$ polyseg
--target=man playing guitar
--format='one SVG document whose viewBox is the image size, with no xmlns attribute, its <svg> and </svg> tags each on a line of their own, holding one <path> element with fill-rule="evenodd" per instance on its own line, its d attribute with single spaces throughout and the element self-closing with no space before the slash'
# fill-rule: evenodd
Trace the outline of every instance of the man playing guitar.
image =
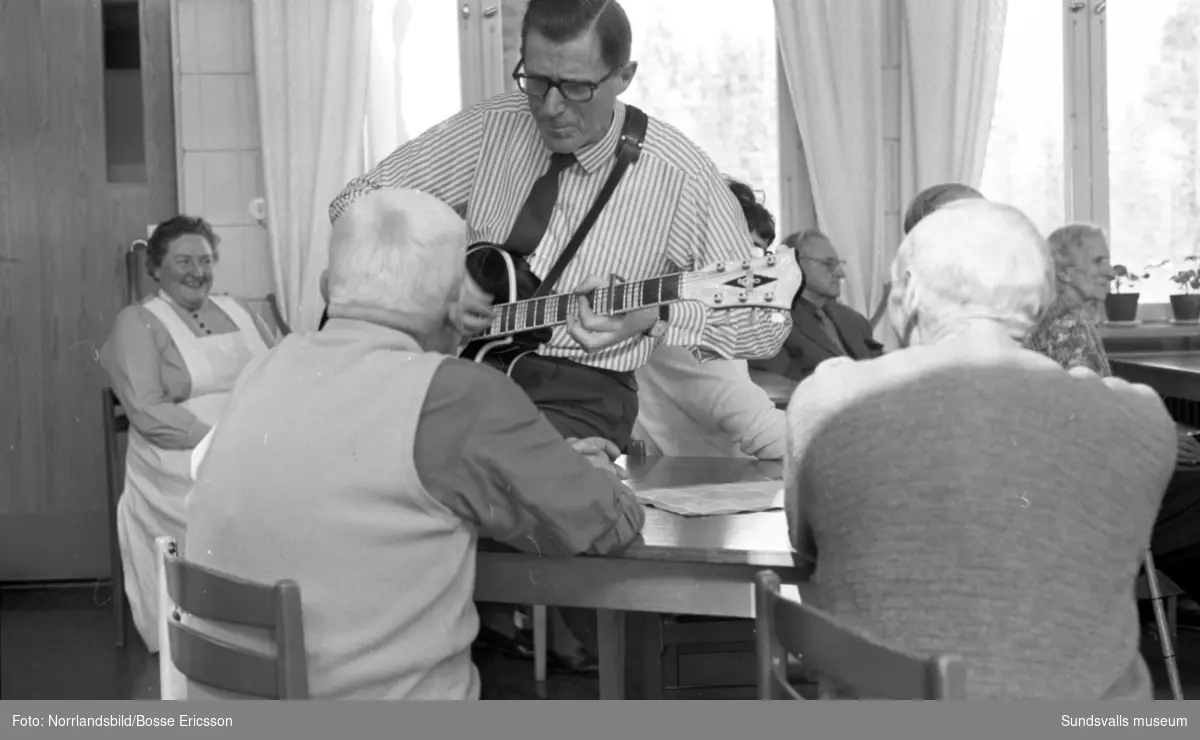
<svg viewBox="0 0 1200 740">
<path fill-rule="evenodd" d="M 751 257 L 753 244 L 738 205 L 713 162 L 680 132 L 666 123 L 642 117 L 644 137 L 636 129 L 640 112 L 617 100 L 634 78 L 638 64 L 630 60 L 631 28 L 618 0 L 530 0 L 522 28 L 522 59 L 512 74 L 521 92 L 502 94 L 468 108 L 398 148 L 367 174 L 351 182 L 329 207 L 334 221 L 359 195 L 380 188 L 413 188 L 432 194 L 466 215 L 470 241 L 499 245 L 521 258 L 536 277 L 544 279 L 554 266 L 562 270 L 548 290 L 578 293 L 576 311 L 537 348 L 512 365 L 487 357 L 509 373 L 565 438 L 605 438 L 623 450 L 639 411 L 634 373 L 660 344 L 695 348 L 702 356 L 752 359 L 774 356 L 790 330 L 789 296 L 779 303 L 783 310 L 758 305 L 714 309 L 691 300 L 604 316 L 582 296 L 613 281 L 637 281 L 720 262 L 740 263 Z M 468 279 L 459 326 L 469 338 L 493 327 L 493 296 Z M 596 217 L 567 263 L 555 265 L 589 214 Z M 624 175 L 610 179 L 624 145 L 641 140 Z M 600 196 L 605 189 L 612 195 L 606 205 Z M 599 215 L 588 213 L 600 201 Z"/>
</svg>

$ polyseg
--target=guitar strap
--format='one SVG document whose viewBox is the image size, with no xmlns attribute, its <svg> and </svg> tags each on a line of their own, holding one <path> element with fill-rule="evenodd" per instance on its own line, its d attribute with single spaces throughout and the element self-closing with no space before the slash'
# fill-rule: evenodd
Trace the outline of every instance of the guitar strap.
<svg viewBox="0 0 1200 740">
<path fill-rule="evenodd" d="M 626 105 L 626 114 L 616 153 L 617 161 L 608 179 L 590 210 L 532 297 L 536 298 L 548 295 L 570 261 L 574 256 L 596 221 L 628 167 L 640 157 L 648 121 L 646 114 L 635 106 Z"/>
</svg>

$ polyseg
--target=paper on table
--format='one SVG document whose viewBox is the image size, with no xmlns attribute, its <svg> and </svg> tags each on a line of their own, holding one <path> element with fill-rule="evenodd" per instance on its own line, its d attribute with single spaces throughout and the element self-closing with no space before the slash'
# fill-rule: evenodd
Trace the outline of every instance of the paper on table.
<svg viewBox="0 0 1200 740">
<path fill-rule="evenodd" d="M 637 489 L 636 494 L 641 503 L 683 516 L 710 516 L 765 511 L 784 508 L 784 495 L 780 481 L 754 481 L 734 483 L 693 485 L 685 487 Z"/>
</svg>

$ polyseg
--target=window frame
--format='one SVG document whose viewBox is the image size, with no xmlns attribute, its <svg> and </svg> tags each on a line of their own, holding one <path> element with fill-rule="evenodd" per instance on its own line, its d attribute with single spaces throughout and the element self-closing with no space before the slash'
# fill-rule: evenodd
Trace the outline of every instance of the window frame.
<svg viewBox="0 0 1200 740">
<path fill-rule="evenodd" d="M 1110 163 L 1107 83 L 1108 61 L 1106 0 L 1062 0 L 1064 43 L 1064 115 L 1065 151 L 1071 152 L 1065 163 L 1066 207 L 1068 221 L 1095 223 L 1111 234 Z M 1158 322 L 1171 319 L 1173 314 L 1168 300 L 1141 301 L 1138 308 L 1138 320 Z"/>
</svg>

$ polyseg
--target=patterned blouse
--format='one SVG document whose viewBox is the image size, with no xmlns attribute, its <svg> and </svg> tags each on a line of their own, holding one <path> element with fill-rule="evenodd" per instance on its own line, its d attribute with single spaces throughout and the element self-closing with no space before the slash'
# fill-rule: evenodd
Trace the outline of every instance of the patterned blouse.
<svg viewBox="0 0 1200 740">
<path fill-rule="evenodd" d="M 1096 324 L 1078 306 L 1070 306 L 1059 300 L 1047 310 L 1025 342 L 1027 348 L 1049 357 L 1059 363 L 1066 369 L 1074 367 L 1086 367 L 1102 377 L 1111 377 L 1111 368 Z"/>
</svg>

